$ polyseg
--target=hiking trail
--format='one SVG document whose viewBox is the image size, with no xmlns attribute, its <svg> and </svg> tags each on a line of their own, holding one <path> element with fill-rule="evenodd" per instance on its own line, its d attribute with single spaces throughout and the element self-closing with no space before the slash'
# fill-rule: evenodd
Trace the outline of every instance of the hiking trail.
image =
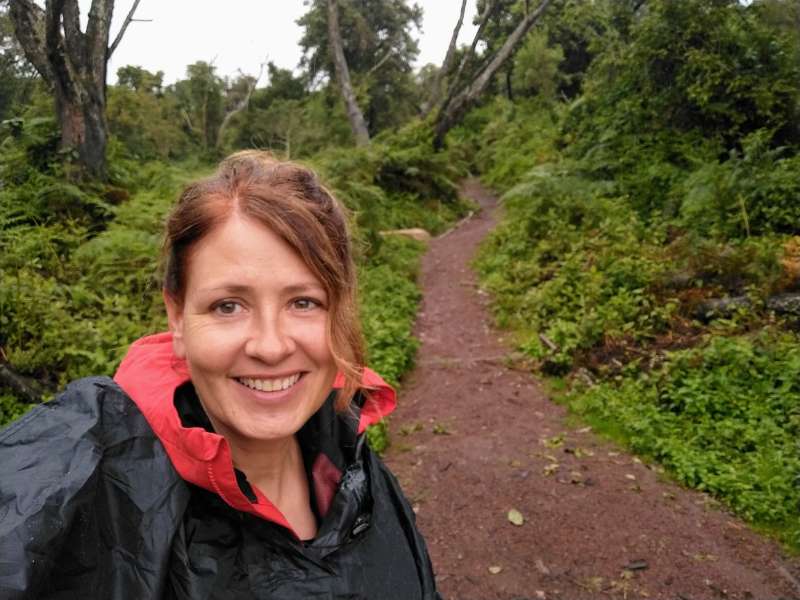
<svg viewBox="0 0 800 600">
<path fill-rule="evenodd" d="M 385 457 L 417 512 L 418 524 L 426 539 L 444 600 L 523 600 L 601 598 L 740 599 L 800 598 L 800 559 L 787 557 L 776 543 L 757 534 L 707 496 L 670 482 L 657 465 L 648 465 L 584 427 L 568 422 L 566 409 L 549 400 L 529 371 L 514 369 L 507 357 L 512 349 L 491 323 L 486 297 L 469 265 L 480 241 L 497 224 L 497 199 L 475 180 L 467 180 L 462 192 L 481 205 L 481 211 L 431 242 L 421 266 L 422 301 L 414 333 L 421 341 L 415 369 L 406 377 L 391 424 L 392 444 Z"/>
</svg>

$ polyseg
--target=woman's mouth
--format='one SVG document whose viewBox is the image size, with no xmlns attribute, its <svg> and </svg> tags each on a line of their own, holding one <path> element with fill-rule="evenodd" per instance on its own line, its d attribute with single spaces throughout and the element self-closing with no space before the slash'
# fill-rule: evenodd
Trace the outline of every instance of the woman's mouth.
<svg viewBox="0 0 800 600">
<path fill-rule="evenodd" d="M 301 377 L 302 373 L 298 372 L 288 376 L 277 378 L 258 378 L 240 377 L 234 378 L 237 382 L 244 386 L 257 391 L 275 392 L 288 390 L 296 384 Z"/>
</svg>

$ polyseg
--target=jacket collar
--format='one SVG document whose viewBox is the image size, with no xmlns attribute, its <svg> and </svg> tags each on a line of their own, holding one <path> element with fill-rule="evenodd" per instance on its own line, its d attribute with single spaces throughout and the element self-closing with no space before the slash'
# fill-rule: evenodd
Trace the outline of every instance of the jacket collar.
<svg viewBox="0 0 800 600">
<path fill-rule="evenodd" d="M 174 405 L 175 390 L 190 379 L 187 364 L 174 355 L 171 333 L 161 333 L 142 338 L 132 344 L 113 379 L 134 401 L 165 448 L 173 465 L 184 480 L 216 493 L 231 507 L 279 524 L 292 531 L 284 516 L 259 490 L 255 489 L 256 503 L 248 499 L 237 482 L 229 446 L 223 437 L 199 427 L 184 427 Z M 395 391 L 376 373 L 364 367 L 362 383 L 368 394 L 358 416 L 357 433 L 362 433 L 365 429 L 393 411 L 396 405 Z M 331 469 L 330 461 L 321 453 L 315 464 L 321 468 L 312 468 L 312 477 L 317 497 L 326 500 L 320 507 L 323 514 L 333 495 L 341 474 L 338 469 Z M 334 390 L 343 386 L 344 378 L 340 372 L 334 382 Z"/>
</svg>

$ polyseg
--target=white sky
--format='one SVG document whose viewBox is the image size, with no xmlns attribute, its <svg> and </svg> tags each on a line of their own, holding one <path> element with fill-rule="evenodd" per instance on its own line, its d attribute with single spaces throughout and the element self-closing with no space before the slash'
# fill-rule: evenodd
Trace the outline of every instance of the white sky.
<svg viewBox="0 0 800 600">
<path fill-rule="evenodd" d="M 220 76 L 236 76 L 238 68 L 249 74 L 257 74 L 260 64 L 266 59 L 283 68 L 296 69 L 301 56 L 299 41 L 301 30 L 295 22 L 307 9 L 301 0 L 227 0 L 223 2 L 212 0 L 141 0 L 135 18 L 152 19 L 152 22 L 132 22 L 109 63 L 108 76 L 109 83 L 116 82 L 116 70 L 121 66 L 133 64 L 154 72 L 164 70 L 166 84 L 185 77 L 186 66 L 199 60 L 213 61 Z M 420 52 L 416 67 L 429 63 L 442 64 L 462 0 L 415 0 L 424 10 L 422 33 L 412 32 L 419 40 Z M 116 0 L 110 42 L 115 37 L 134 0 Z M 469 1 L 458 43 L 469 43 L 474 33 L 472 22 L 475 11 L 475 2 Z M 89 2 L 85 0 L 80 3 L 85 17 Z"/>
</svg>

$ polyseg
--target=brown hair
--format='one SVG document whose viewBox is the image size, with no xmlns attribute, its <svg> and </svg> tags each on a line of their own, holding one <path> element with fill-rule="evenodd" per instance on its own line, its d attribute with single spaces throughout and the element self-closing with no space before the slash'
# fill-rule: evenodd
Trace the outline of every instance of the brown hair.
<svg viewBox="0 0 800 600">
<path fill-rule="evenodd" d="M 337 410 L 345 410 L 361 384 L 364 347 L 356 306 L 356 276 L 345 210 L 329 191 L 324 188 L 312 171 L 296 163 L 278 160 L 266 152 L 249 150 L 236 153 L 223 160 L 215 174 L 186 186 L 167 220 L 163 252 L 165 292 L 178 302 L 182 302 L 185 293 L 187 260 L 192 247 L 212 230 L 236 212 L 264 225 L 284 239 L 300 256 L 325 289 L 329 300 L 328 325 L 328 342 L 337 368 L 344 375 L 345 381 L 336 401 Z"/>
</svg>

